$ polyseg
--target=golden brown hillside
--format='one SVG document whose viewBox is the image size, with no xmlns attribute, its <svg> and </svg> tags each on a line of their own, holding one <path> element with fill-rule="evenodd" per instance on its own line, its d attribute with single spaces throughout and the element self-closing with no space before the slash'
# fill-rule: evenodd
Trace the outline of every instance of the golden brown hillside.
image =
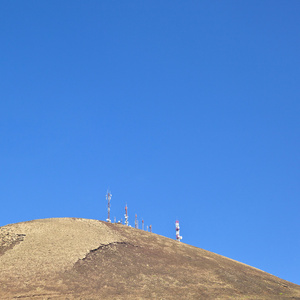
<svg viewBox="0 0 300 300">
<path fill-rule="evenodd" d="M 291 283 L 254 268 L 210 252 L 151 233 L 117 224 L 109 224 L 105 222 L 93 220 L 69 218 L 37 220 L 0 227 L 0 299 L 300 299 L 300 286 Z"/>
</svg>

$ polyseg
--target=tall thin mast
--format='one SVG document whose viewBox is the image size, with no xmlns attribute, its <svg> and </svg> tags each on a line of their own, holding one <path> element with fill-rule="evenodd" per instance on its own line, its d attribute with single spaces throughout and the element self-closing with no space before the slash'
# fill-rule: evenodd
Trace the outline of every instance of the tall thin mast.
<svg viewBox="0 0 300 300">
<path fill-rule="evenodd" d="M 125 210 L 125 225 L 128 226 L 129 225 L 128 220 L 128 210 L 127 205 L 126 203 Z"/>
<path fill-rule="evenodd" d="M 177 220 L 175 224 L 176 236 L 176 240 L 180 242 L 182 238 L 182 236 L 180 236 L 180 232 L 179 221 Z"/>
<path fill-rule="evenodd" d="M 107 192 L 106 198 L 108 202 L 108 217 L 106 221 L 110 223 L 111 223 L 110 216 L 110 202 L 112 195 L 110 192 Z"/>
<path fill-rule="evenodd" d="M 138 226 L 137 214 L 135 214 L 135 227 L 137 230 Z"/>
</svg>

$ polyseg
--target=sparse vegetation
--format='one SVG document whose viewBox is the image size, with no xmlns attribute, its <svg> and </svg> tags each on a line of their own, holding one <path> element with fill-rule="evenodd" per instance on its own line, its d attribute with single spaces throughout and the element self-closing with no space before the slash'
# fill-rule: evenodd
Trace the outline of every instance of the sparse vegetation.
<svg viewBox="0 0 300 300">
<path fill-rule="evenodd" d="M 154 234 L 125 226 L 93 220 L 67 218 L 38 220 L 5 226 L 0 228 L 1 241 L 0 246 L 0 299 L 11 299 L 16 298 L 33 299 L 290 299 L 300 299 L 300 286 L 291 283 L 254 268 L 210 252 Z"/>
</svg>

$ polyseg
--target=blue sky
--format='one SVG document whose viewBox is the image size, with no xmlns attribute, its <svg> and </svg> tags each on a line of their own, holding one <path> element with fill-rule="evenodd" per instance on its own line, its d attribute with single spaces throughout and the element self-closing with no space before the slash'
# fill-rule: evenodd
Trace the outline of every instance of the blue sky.
<svg viewBox="0 0 300 300">
<path fill-rule="evenodd" d="M 0 1 L 0 196 L 1 202 L 0 225 L 48 217 L 79 217 L 105 220 L 107 216 L 105 196 L 108 186 L 112 192 L 111 217 L 123 218 L 125 203 L 129 204 L 129 222 L 134 225 L 134 213 L 148 225 L 152 224 L 154 232 L 171 238 L 175 238 L 175 219 L 180 221 L 183 242 L 235 259 L 300 285 L 299 230 L 300 126 L 300 54 L 300 1 L 295 1 L 107 1 Z"/>
</svg>

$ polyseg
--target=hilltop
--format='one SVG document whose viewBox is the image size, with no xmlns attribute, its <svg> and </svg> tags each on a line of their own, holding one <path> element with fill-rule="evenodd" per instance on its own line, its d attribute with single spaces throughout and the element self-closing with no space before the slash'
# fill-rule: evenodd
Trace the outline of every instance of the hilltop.
<svg viewBox="0 0 300 300">
<path fill-rule="evenodd" d="M 0 228 L 0 299 L 163 299 L 300 299 L 300 286 L 278 278 L 260 270 L 222 256 L 155 234 L 118 224 L 110 224 L 102 221 L 72 218 L 53 218 L 7 225 Z"/>
</svg>

